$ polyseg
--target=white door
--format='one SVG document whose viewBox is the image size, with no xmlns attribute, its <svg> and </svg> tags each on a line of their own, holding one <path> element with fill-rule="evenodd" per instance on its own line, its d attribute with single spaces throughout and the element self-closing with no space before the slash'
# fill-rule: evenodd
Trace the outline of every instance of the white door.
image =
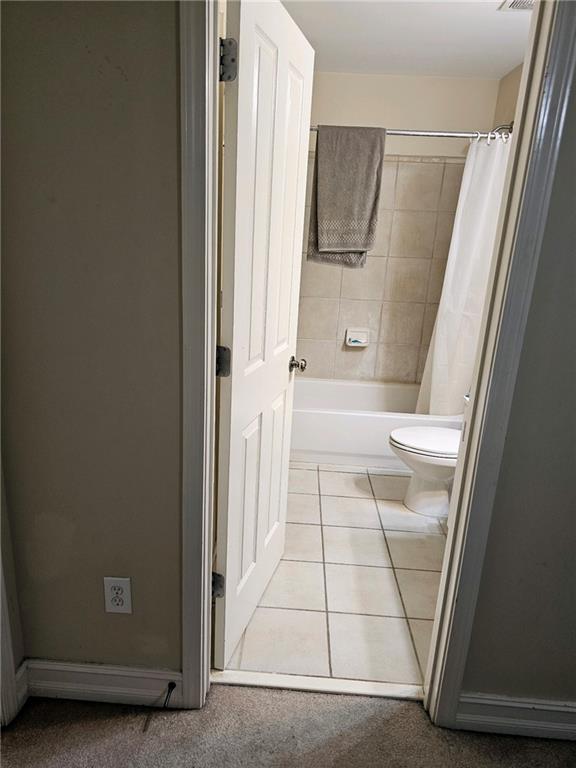
<svg viewBox="0 0 576 768">
<path fill-rule="evenodd" d="M 239 41 L 239 64 L 237 81 L 225 85 L 225 115 L 223 173 L 222 295 L 220 343 L 231 348 L 231 376 L 220 380 L 218 499 L 216 540 L 217 570 L 225 576 L 225 595 L 216 600 L 215 627 L 215 667 L 225 668 L 281 558 L 284 548 L 287 487 L 294 377 L 289 370 L 290 357 L 295 355 L 314 52 L 279 0 L 271 2 L 244 2 L 228 4 L 227 34 Z"/>
</svg>

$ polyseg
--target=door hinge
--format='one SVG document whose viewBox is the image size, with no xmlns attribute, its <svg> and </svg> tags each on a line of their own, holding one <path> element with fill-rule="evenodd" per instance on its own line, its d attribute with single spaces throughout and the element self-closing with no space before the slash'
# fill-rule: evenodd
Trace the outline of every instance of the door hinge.
<svg viewBox="0 0 576 768">
<path fill-rule="evenodd" d="M 237 76 L 238 48 L 238 42 L 233 38 L 220 38 L 220 53 L 219 80 L 222 82 L 229 82 L 235 80 Z"/>
<path fill-rule="evenodd" d="M 231 368 L 231 349 L 225 346 L 216 346 L 216 377 L 226 377 L 230 376 Z"/>
<path fill-rule="evenodd" d="M 225 580 L 224 576 L 218 572 L 212 571 L 212 598 L 224 597 Z"/>
</svg>

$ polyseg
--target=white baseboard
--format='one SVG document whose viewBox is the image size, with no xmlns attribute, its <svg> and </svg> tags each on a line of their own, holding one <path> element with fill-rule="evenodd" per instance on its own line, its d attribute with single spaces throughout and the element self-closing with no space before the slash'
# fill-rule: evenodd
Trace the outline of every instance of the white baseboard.
<svg viewBox="0 0 576 768">
<path fill-rule="evenodd" d="M 28 673 L 27 662 L 25 659 L 17 669 L 15 678 L 16 682 L 16 693 L 18 704 L 18 712 L 23 705 L 28 697 Z"/>
<path fill-rule="evenodd" d="M 21 664 L 16 675 L 18 701 L 22 705 L 28 696 L 35 696 L 162 707 L 169 681 L 173 681 L 177 684 L 171 696 L 169 707 L 176 708 L 182 705 L 182 673 L 174 671 L 109 665 L 71 663 L 30 659 Z M 576 740 L 576 702 L 523 699 L 477 693 L 466 693 L 461 696 L 456 721 L 456 728 L 495 733 Z M 212 682 L 239 685 L 257 685 L 305 690 L 326 690 L 326 679 L 301 679 L 297 676 L 212 671 Z M 359 694 L 414 699 L 422 698 L 418 686 L 395 686 L 387 684 L 374 684 L 359 686 L 340 681 L 330 692 Z"/>
<path fill-rule="evenodd" d="M 70 663 L 54 661 L 30 659 L 26 661 L 27 692 L 28 696 L 35 696 L 161 707 L 167 692 L 168 682 L 173 681 L 177 684 L 170 698 L 169 706 L 173 708 L 181 706 L 182 698 L 182 673 L 168 670 L 158 670 L 143 668 L 108 665 Z"/>
<path fill-rule="evenodd" d="M 475 693 L 467 693 L 460 696 L 456 726 L 464 729 L 494 733 L 574 740 L 576 736 L 576 702 L 516 698 Z"/>
</svg>

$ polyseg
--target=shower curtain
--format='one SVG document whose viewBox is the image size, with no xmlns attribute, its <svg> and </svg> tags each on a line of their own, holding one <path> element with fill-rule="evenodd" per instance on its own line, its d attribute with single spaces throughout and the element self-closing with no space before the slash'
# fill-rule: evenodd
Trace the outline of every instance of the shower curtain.
<svg viewBox="0 0 576 768">
<path fill-rule="evenodd" d="M 434 330 L 427 358 L 417 405 L 417 412 L 439 415 L 454 415 L 463 413 L 465 395 L 470 391 L 476 355 L 502 197 L 510 142 L 499 138 L 489 142 L 472 142 L 466 160 L 442 291 Z"/>
</svg>

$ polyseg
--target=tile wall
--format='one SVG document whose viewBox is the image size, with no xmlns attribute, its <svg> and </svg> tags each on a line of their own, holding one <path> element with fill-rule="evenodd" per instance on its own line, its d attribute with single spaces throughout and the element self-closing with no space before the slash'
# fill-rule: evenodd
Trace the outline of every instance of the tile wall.
<svg viewBox="0 0 576 768">
<path fill-rule="evenodd" d="M 463 169 L 464 158 L 387 156 L 384 166 L 376 242 L 363 269 L 352 269 L 308 262 L 304 253 L 301 284 L 297 355 L 307 359 L 308 367 L 304 375 L 316 378 L 362 379 L 397 382 L 420 382 L 440 296 Z M 370 328 L 370 343 L 366 349 L 344 347 L 346 327 Z M 315 158 L 311 152 L 309 167 L 306 227 L 309 219 L 312 166 Z"/>
</svg>

